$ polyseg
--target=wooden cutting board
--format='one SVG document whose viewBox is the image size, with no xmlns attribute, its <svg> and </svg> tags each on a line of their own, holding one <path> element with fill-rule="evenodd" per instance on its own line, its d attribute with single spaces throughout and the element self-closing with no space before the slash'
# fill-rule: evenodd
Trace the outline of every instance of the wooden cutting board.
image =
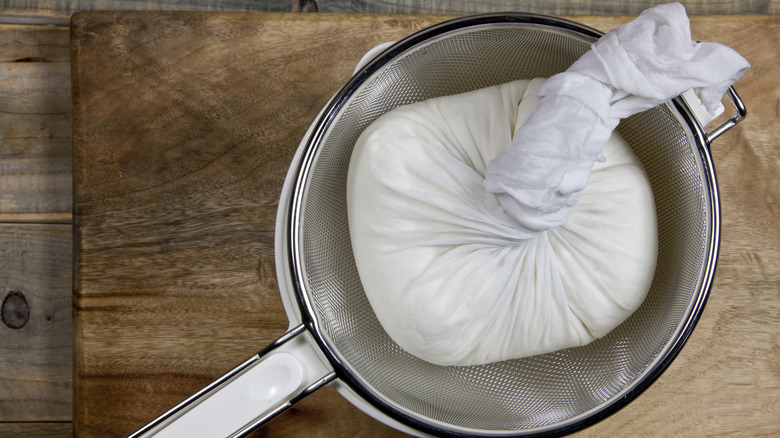
<svg viewBox="0 0 780 438">
<path fill-rule="evenodd" d="M 288 325 L 276 282 L 273 246 L 274 222 L 281 186 L 299 140 L 329 97 L 347 80 L 361 55 L 378 43 L 398 39 L 449 17 L 321 14 L 89 12 L 72 17 L 75 261 L 74 295 L 75 377 L 75 432 L 78 437 L 113 437 L 130 433 L 284 333 Z M 778 293 L 778 166 L 777 137 L 778 17 L 694 17 L 693 38 L 726 43 L 741 52 L 754 66 L 737 86 L 751 113 L 748 120 L 718 140 L 714 149 L 721 185 L 724 226 L 720 264 L 711 299 L 689 343 L 667 372 L 645 393 L 616 415 L 580 433 L 584 435 L 703 435 L 712 433 L 780 433 L 780 297 Z M 344 401 L 333 388 L 324 388 L 281 415 L 253 436 L 285 437 L 400 436 Z M 605 31 L 628 21 L 632 17 L 567 17 Z"/>
</svg>

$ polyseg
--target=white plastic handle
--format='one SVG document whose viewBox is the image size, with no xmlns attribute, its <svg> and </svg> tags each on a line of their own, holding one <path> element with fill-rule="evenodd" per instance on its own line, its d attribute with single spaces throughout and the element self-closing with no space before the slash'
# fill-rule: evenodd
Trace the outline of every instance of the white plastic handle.
<svg viewBox="0 0 780 438">
<path fill-rule="evenodd" d="M 305 396 L 336 378 L 333 369 L 322 356 L 311 336 L 302 325 L 294 328 L 266 349 L 252 357 L 200 391 L 129 436 L 133 438 L 216 437 L 238 437 L 243 436 L 258 428 Z"/>
</svg>

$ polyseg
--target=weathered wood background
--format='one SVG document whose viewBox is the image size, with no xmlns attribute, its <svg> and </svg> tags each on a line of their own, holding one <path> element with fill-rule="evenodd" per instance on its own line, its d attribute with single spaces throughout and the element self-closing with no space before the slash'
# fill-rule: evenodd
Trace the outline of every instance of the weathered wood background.
<svg viewBox="0 0 780 438">
<path fill-rule="evenodd" d="M 293 0 L 159 1 L 0 0 L 0 302 L 7 302 L 0 329 L 0 436 L 69 436 L 72 429 L 72 335 L 71 321 L 72 266 L 72 175 L 69 19 L 73 12 L 83 10 L 220 10 L 379 13 L 448 13 L 457 14 L 513 10 L 550 14 L 608 14 L 631 15 L 660 2 L 643 0 L 629 2 L 621 0 L 591 1 L 535 0 L 514 2 L 509 0 L 455 1 L 408 0 L 390 1 L 321 1 Z M 728 368 L 738 374 L 738 364 L 763 367 L 763 373 L 745 373 L 745 386 L 775 391 L 780 371 L 780 327 L 762 338 L 767 357 L 732 357 Z M 728 271 L 719 275 L 747 276 L 740 284 L 760 286 L 754 297 L 760 299 L 770 292 L 777 296 L 777 259 L 765 258 L 747 248 L 732 257 L 746 257 L 755 270 L 741 273 Z M 753 0 L 733 2 L 709 0 L 683 1 L 690 14 L 778 14 L 780 2 Z M 766 127 L 749 140 L 776 147 L 777 139 L 771 136 L 769 128 L 777 125 L 778 92 L 770 87 L 760 108 L 770 113 L 759 119 Z M 777 205 L 755 207 L 758 225 L 777 228 Z M 757 181 L 752 190 L 737 195 L 777 202 L 777 190 Z M 771 65 L 754 66 L 755 76 L 773 85 L 780 70 L 775 56 Z M 767 408 L 767 423 L 759 430 L 780 434 L 776 409 Z M 725 159 L 760 162 L 750 151 L 727 151 Z M 778 326 L 778 310 L 769 306 L 764 324 Z M 731 29 L 746 41 L 752 38 L 743 23 Z M 757 49 L 777 53 L 777 36 L 762 41 L 775 42 Z M 777 242 L 767 244 L 777 256 Z M 750 315 L 730 314 L 735 318 L 750 318 Z M 771 29 L 777 32 L 777 19 Z M 739 333 L 748 339 L 751 333 Z"/>
<path fill-rule="evenodd" d="M 44 22 L 65 24 L 73 12 L 84 10 L 171 10 L 194 11 L 246 11 L 279 12 L 301 11 L 306 12 L 365 13 L 412 14 L 462 14 L 509 11 L 520 11 L 544 14 L 567 15 L 635 15 L 647 8 L 667 1 L 651 0 L 468 0 L 259 0 L 211 0 L 205 1 L 187 0 L 1 0 L 0 5 L 0 22 L 26 22 L 34 24 Z M 713 0 L 681 0 L 690 15 L 741 14 L 776 14 L 780 12 L 780 3 L 776 0 L 741 0 L 735 1 Z"/>
</svg>

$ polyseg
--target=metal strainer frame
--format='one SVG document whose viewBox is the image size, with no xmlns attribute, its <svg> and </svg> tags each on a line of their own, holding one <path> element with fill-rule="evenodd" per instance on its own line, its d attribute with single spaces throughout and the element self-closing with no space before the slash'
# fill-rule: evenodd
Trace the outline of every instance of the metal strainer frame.
<svg viewBox="0 0 780 438">
<path fill-rule="evenodd" d="M 381 74 L 395 75 L 391 69 L 406 58 L 454 35 L 491 28 L 526 29 L 577 40 L 586 48 L 603 33 L 572 21 L 532 14 L 506 13 L 465 17 L 435 25 L 394 44 L 359 70 L 325 107 L 299 148 L 284 185 L 277 222 L 277 274 L 291 329 L 275 343 L 132 435 L 139 436 L 158 431 L 240 378 L 265 358 L 298 342 L 310 345 L 323 365 L 321 374 L 271 409 L 259 414 L 231 436 L 245 436 L 309 393 L 331 383 L 343 396 L 374 417 L 409 433 L 443 436 L 498 436 L 561 435 L 584 428 L 614 413 L 642 393 L 669 365 L 689 337 L 705 305 L 715 270 L 720 236 L 720 211 L 716 178 L 709 147 L 712 140 L 740 121 L 745 115 L 744 106 L 732 87 L 728 94 L 739 113 L 707 134 L 684 99 L 678 97 L 665 105 L 625 120 L 618 128 L 630 144 L 637 138 L 673 137 L 672 146 L 686 161 L 684 166 L 653 148 L 641 147 L 635 151 L 650 173 L 659 210 L 659 266 L 647 302 L 625 323 L 600 340 L 586 346 L 529 358 L 475 367 L 442 367 L 426 363 L 405 353 L 387 337 L 369 307 L 358 278 L 348 238 L 343 236 L 346 225 L 345 184 L 328 182 L 332 175 L 346 180 L 345 164 L 354 142 L 335 143 L 343 151 L 331 152 L 328 147 L 340 122 L 349 126 L 349 117 L 376 117 L 386 109 L 371 107 L 388 95 L 379 91 L 380 99 L 358 100 Z M 678 241 L 688 239 L 693 232 L 678 232 L 674 214 L 687 212 L 694 208 L 695 241 L 685 243 L 697 247 L 695 262 L 684 265 L 689 294 L 677 299 L 664 289 L 669 276 L 657 274 L 664 269 L 677 269 Z M 672 310 L 681 316 L 661 336 L 667 336 L 661 345 L 637 346 L 631 334 L 647 327 L 644 321 L 660 324 L 653 318 Z M 553 387 L 565 393 L 557 398 L 535 393 L 533 415 L 522 411 L 529 403 L 516 394 L 526 388 L 518 383 Z M 560 401 L 572 396 L 587 400 L 586 409 L 574 410 Z M 643 348 L 648 359 L 627 365 L 633 348 Z M 676 193 L 675 184 L 681 180 L 693 185 L 695 193 Z M 331 170 L 321 170 L 333 152 L 341 162 Z M 611 368 L 630 365 L 637 369 L 627 377 Z M 438 406 L 430 397 L 438 397 L 461 406 Z M 432 97 L 415 88 L 412 101 Z M 332 229 L 339 229 L 341 239 L 328 239 Z M 483 397 L 483 401 L 452 396 L 460 390 L 464 397 Z M 576 57 L 554 68 L 564 70 Z M 395 86 L 409 78 L 395 76 Z M 504 77 L 495 77 L 494 82 L 508 82 Z M 604 367 L 605 354 L 613 361 Z M 670 299 L 676 308 L 666 309 Z M 390 102 L 390 106 L 409 102 Z"/>
</svg>

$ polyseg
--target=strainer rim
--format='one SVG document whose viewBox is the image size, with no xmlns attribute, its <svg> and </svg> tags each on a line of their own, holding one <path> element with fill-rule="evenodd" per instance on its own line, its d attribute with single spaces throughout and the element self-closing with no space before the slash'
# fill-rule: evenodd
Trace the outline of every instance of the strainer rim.
<svg viewBox="0 0 780 438">
<path fill-rule="evenodd" d="M 448 428 L 437 426 L 443 422 L 420 415 L 411 415 L 375 390 L 370 383 L 360 378 L 331 342 L 318 323 L 315 310 L 308 293 L 302 259 L 300 224 L 309 170 L 325 135 L 354 93 L 379 69 L 417 45 L 449 32 L 482 25 L 511 24 L 548 26 L 557 30 L 568 30 L 581 37 L 596 39 L 604 34 L 588 26 L 560 18 L 530 13 L 508 12 L 475 15 L 448 20 L 415 33 L 394 44 L 355 73 L 329 102 L 316 122 L 311 134 L 304 144 L 304 149 L 296 172 L 287 215 L 288 262 L 294 292 L 303 323 L 333 367 L 339 379 L 373 407 L 396 420 L 422 432 L 444 436 L 471 436 L 476 432 L 486 436 L 555 436 L 571 433 L 597 423 L 622 408 L 637 397 L 663 373 L 685 344 L 699 318 L 709 292 L 715 268 L 720 230 L 720 214 L 716 180 L 705 136 L 702 129 L 683 100 L 678 98 L 671 101 L 680 118 L 689 128 L 704 165 L 703 180 L 709 207 L 708 212 L 712 227 L 708 244 L 706 266 L 702 273 L 698 296 L 673 343 L 667 344 L 665 353 L 659 355 L 660 359 L 637 377 L 620 394 L 591 409 L 562 422 L 534 429 L 507 431 L 476 430 L 468 434 L 461 432 L 470 429 L 452 424 Z"/>
</svg>

